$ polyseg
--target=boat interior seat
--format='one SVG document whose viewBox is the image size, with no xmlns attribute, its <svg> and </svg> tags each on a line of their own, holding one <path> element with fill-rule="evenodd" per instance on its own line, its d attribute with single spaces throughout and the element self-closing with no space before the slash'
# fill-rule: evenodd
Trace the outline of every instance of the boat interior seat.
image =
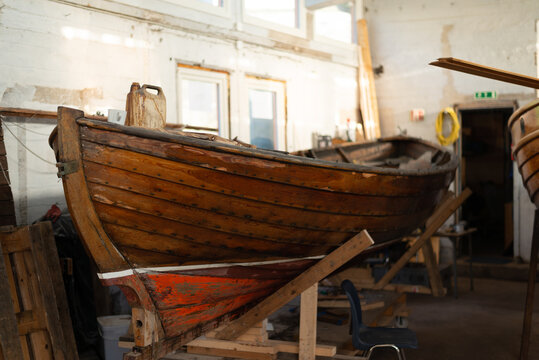
<svg viewBox="0 0 539 360">
<path fill-rule="evenodd" d="M 391 348 L 395 350 L 399 360 L 405 360 L 403 348 L 416 349 L 418 345 L 416 334 L 412 330 L 405 328 L 369 327 L 362 322 L 361 304 L 355 287 L 350 280 L 344 280 L 341 285 L 342 288 L 346 294 L 350 303 L 351 313 L 351 329 L 353 345 L 357 349 L 366 352 L 365 358 L 369 360 L 376 348 Z"/>
</svg>

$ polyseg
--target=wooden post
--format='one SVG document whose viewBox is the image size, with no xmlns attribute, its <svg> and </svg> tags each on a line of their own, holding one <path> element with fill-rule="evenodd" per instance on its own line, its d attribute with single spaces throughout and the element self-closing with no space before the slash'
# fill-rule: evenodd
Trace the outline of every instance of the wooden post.
<svg viewBox="0 0 539 360">
<path fill-rule="evenodd" d="M 315 358 L 317 327 L 317 318 L 318 282 L 317 282 L 301 294 L 300 315 L 299 340 L 299 360 L 314 360 Z"/>
<path fill-rule="evenodd" d="M 445 295 L 445 291 L 443 287 L 442 281 L 438 265 L 436 261 L 432 245 L 431 237 L 425 243 L 422 248 L 423 255 L 425 260 L 425 265 L 428 273 L 430 286 L 432 291 L 432 295 L 436 297 L 440 297 Z"/>
<path fill-rule="evenodd" d="M 533 311 L 534 297 L 538 259 L 539 247 L 539 209 L 535 209 L 534 227 L 532 241 L 532 245 L 530 257 L 530 261 L 528 281 L 526 302 L 524 315 L 520 354 L 520 360 L 528 360 L 528 355 L 530 340 L 531 327 Z"/>
<path fill-rule="evenodd" d="M 284 305 L 310 287 L 340 267 L 374 243 L 367 231 L 363 230 L 362 232 L 354 236 L 344 244 L 332 252 L 317 263 L 261 302 L 238 319 L 231 323 L 216 334 L 216 338 L 228 340 L 234 339 L 258 322 L 263 320 L 272 313 Z"/>
<path fill-rule="evenodd" d="M 380 280 L 375 284 L 374 289 L 383 289 L 399 271 L 404 267 L 411 257 L 415 255 L 417 252 L 430 238 L 455 210 L 459 208 L 464 201 L 471 195 L 471 190 L 467 188 L 455 199 L 448 198 L 428 221 L 429 224 L 425 230 L 418 239 Z"/>
<path fill-rule="evenodd" d="M 365 19 L 359 19 L 357 23 L 358 44 L 360 48 L 359 54 L 358 85 L 358 89 L 359 103 L 363 120 L 365 139 L 374 139 L 380 137 L 380 129 L 378 107 L 374 79 L 369 41 L 367 23 Z"/>
</svg>

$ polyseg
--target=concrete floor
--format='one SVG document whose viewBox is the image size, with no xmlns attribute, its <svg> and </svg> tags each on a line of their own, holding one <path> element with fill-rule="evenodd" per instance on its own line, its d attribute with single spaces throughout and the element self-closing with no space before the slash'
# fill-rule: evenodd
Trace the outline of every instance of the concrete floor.
<svg viewBox="0 0 539 360">
<path fill-rule="evenodd" d="M 419 349 L 406 351 L 407 360 L 447 360 L 462 359 L 485 360 L 505 360 L 518 358 L 527 283 L 487 279 L 475 279 L 475 291 L 470 292 L 468 279 L 460 277 L 459 282 L 459 298 L 455 299 L 449 294 L 443 298 L 434 298 L 426 295 L 412 294 L 408 295 L 408 305 L 411 311 L 409 319 L 409 328 L 416 332 L 419 342 Z M 529 360 L 539 360 L 539 283 L 536 290 Z M 374 360 L 395 359 L 394 355 L 380 353 L 373 357 Z"/>
<path fill-rule="evenodd" d="M 409 328 L 416 332 L 419 342 L 419 349 L 406 351 L 407 360 L 449 360 L 462 359 L 485 360 L 501 360 L 518 359 L 526 290 L 526 282 L 486 279 L 475 279 L 475 291 L 469 291 L 469 280 L 464 277 L 459 277 L 459 299 L 454 299 L 451 293 L 441 299 L 426 295 L 408 294 L 408 306 L 410 310 Z M 532 331 L 529 360 L 539 360 L 539 283 L 536 289 Z M 324 344 L 324 340 L 335 336 L 336 328 L 325 323 L 318 322 L 318 341 Z M 397 359 L 393 351 L 379 350 L 373 355 L 372 360 Z M 170 357 L 174 359 L 195 360 L 220 359 L 213 357 L 206 357 L 198 355 L 179 354 Z M 343 334 L 340 341 L 346 341 L 348 325 L 340 325 L 338 330 Z M 297 359 L 297 357 L 289 354 L 279 354 L 279 359 Z"/>
</svg>

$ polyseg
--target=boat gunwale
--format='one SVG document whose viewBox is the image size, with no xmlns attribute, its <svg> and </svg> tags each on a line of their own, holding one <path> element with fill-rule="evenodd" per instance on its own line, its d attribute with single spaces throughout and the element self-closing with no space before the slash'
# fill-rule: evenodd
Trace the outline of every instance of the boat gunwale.
<svg viewBox="0 0 539 360">
<path fill-rule="evenodd" d="M 522 116 L 525 113 L 539 106 L 539 99 L 537 99 L 521 107 L 514 112 L 510 117 L 508 121 L 508 130 L 511 131 L 513 126 L 516 122 L 518 118 Z"/>
<path fill-rule="evenodd" d="M 158 131 L 144 128 L 132 127 L 81 117 L 76 120 L 78 125 L 144 138 L 202 148 L 212 151 L 233 153 L 243 156 L 260 158 L 266 160 L 281 162 L 298 165 L 309 166 L 348 172 L 359 172 L 390 176 L 420 176 L 445 174 L 452 171 L 456 168 L 458 161 L 454 153 L 434 144 L 418 138 L 401 136 L 390 137 L 364 143 L 366 145 L 380 143 L 388 143 L 402 141 L 414 142 L 429 147 L 433 150 L 440 150 L 449 155 L 450 159 L 442 165 L 426 169 L 403 169 L 385 168 L 356 164 L 336 162 L 327 160 L 308 158 L 281 152 L 263 149 L 243 147 L 201 139 L 193 138 L 184 135 Z M 54 131 L 49 140 L 51 144 L 54 140 Z"/>
</svg>

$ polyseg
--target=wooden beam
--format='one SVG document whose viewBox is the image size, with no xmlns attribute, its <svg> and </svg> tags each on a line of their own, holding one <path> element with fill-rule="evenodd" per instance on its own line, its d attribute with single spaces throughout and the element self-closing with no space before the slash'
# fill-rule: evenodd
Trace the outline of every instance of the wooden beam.
<svg viewBox="0 0 539 360">
<path fill-rule="evenodd" d="M 322 300 L 318 301 L 318 307 L 327 308 L 350 308 L 350 302 L 346 299 L 338 299 L 334 300 Z M 362 311 L 366 311 L 380 308 L 384 306 L 384 301 L 379 301 L 368 303 L 361 301 L 361 307 Z"/>
<path fill-rule="evenodd" d="M 278 340 L 268 340 L 268 344 L 274 346 L 277 350 L 277 352 L 294 353 L 299 353 L 299 344 L 295 342 L 284 341 Z M 336 353 L 336 347 L 332 345 L 327 345 L 317 344 L 315 348 L 315 355 L 325 357 L 333 357 Z"/>
<path fill-rule="evenodd" d="M 276 359 L 276 354 L 270 353 L 263 353 L 251 351 L 252 349 L 245 351 L 234 350 L 213 348 L 200 347 L 188 345 L 187 348 L 188 353 L 203 355 L 212 356 L 216 356 L 228 358 L 236 358 L 254 360 L 272 360 Z"/>
<path fill-rule="evenodd" d="M 535 209 L 535 213 L 534 226 L 530 259 L 527 293 L 522 332 L 520 354 L 520 360 L 527 360 L 528 357 L 533 310 L 535 286 L 539 251 L 539 209 Z"/>
<path fill-rule="evenodd" d="M 453 199 L 449 198 L 441 205 L 440 209 L 436 211 L 432 219 L 429 219 L 429 225 L 414 244 L 410 247 L 380 280 L 375 284 L 374 289 L 381 289 L 388 285 L 391 280 L 406 264 L 412 256 L 414 256 L 417 252 L 424 244 L 438 229 L 461 205 L 472 193 L 470 189 L 466 188 L 459 196 Z"/>
<path fill-rule="evenodd" d="M 317 331 L 317 309 L 318 287 L 318 281 L 301 294 L 300 309 L 299 341 L 299 360 L 314 360 L 315 358 L 316 339 Z"/>
<path fill-rule="evenodd" d="M 36 110 L 20 108 L 0 107 L 0 115 L 7 116 L 15 117 L 32 118 L 41 118 L 52 119 L 56 120 L 58 116 L 57 112 L 53 111 L 48 111 Z M 106 121 L 108 117 L 96 115 L 86 115 L 85 117 L 90 119 Z"/>
<path fill-rule="evenodd" d="M 432 290 L 432 295 L 436 297 L 441 297 L 445 295 L 441 277 L 438 265 L 436 261 L 434 252 L 432 244 L 432 238 L 429 238 L 424 244 L 422 248 L 421 247 L 429 279 L 430 286 Z"/>
<path fill-rule="evenodd" d="M 450 57 L 448 58 L 440 58 L 436 61 L 429 63 L 431 65 L 479 76 L 532 88 L 539 89 L 539 78 L 532 77 L 520 74 L 502 70 L 466 61 Z"/>
<path fill-rule="evenodd" d="M 238 319 L 234 321 L 216 334 L 216 337 L 220 339 L 234 339 L 258 322 L 263 320 L 276 310 L 283 306 L 315 283 L 321 280 L 340 267 L 374 243 L 367 231 L 363 230 L 362 232 L 354 236 L 344 244 L 332 252 L 317 263 L 261 302 Z"/>
<path fill-rule="evenodd" d="M 281 352 L 298 354 L 300 351 L 298 342 L 293 342 L 277 340 L 269 340 L 262 344 L 258 344 L 224 340 L 212 339 L 204 337 L 200 337 L 186 344 L 187 348 L 187 352 L 191 352 L 191 349 L 202 349 L 200 348 L 223 350 L 242 352 L 246 353 L 269 354 L 276 354 Z M 314 350 L 316 356 L 332 357 L 336 352 L 336 347 L 331 345 L 326 345 L 316 344 Z M 124 342 L 122 347 L 129 348 L 133 346 L 133 342 Z"/>
<path fill-rule="evenodd" d="M 358 79 L 358 86 L 359 106 L 363 120 L 364 132 L 365 139 L 374 139 L 380 137 L 380 130 L 379 117 L 375 87 L 374 76 L 372 66 L 372 60 L 368 34 L 367 23 L 365 19 L 361 19 L 357 21 L 357 40 L 360 50 L 358 53 L 359 58 Z"/>
</svg>

